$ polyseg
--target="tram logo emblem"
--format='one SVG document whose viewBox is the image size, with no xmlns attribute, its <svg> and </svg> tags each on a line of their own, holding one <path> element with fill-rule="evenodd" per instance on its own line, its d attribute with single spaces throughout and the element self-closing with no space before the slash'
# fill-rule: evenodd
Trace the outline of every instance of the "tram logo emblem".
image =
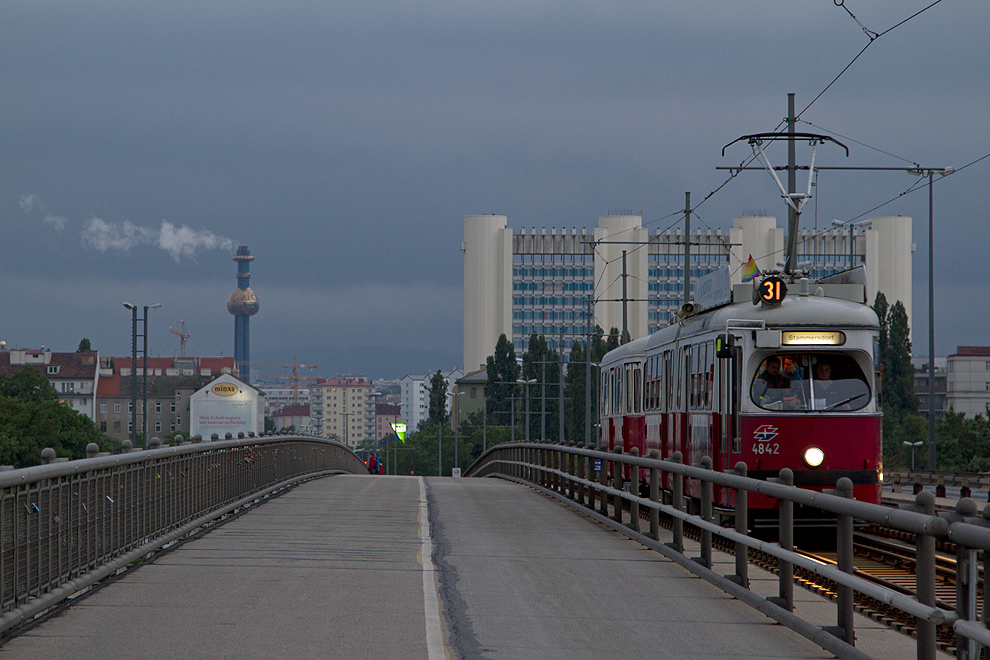
<svg viewBox="0 0 990 660">
<path fill-rule="evenodd" d="M 754 432 L 754 438 L 761 442 L 768 442 L 775 438 L 778 434 L 778 428 L 767 424 L 765 424 L 757 428 Z"/>
</svg>

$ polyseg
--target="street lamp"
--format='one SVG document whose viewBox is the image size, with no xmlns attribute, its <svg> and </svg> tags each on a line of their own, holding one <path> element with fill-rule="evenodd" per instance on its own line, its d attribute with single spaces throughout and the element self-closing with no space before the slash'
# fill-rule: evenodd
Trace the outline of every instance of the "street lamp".
<svg viewBox="0 0 990 660">
<path fill-rule="evenodd" d="M 530 440 L 530 431 L 529 414 L 530 410 L 529 399 L 529 385 L 537 382 L 537 379 L 524 380 L 516 380 L 517 384 L 521 384 L 525 385 L 525 404 L 526 408 L 525 413 L 525 440 L 528 444 Z"/>
<path fill-rule="evenodd" d="M 903 444 L 911 447 L 911 454 L 912 458 L 911 465 L 912 472 L 915 468 L 915 448 L 921 446 L 925 441 L 920 441 L 914 442 L 904 441 Z"/>
<path fill-rule="evenodd" d="M 906 170 L 916 176 L 924 176 L 928 178 L 929 200 L 929 261 L 928 265 L 929 275 L 929 346 L 928 381 L 929 463 L 929 470 L 934 472 L 936 468 L 936 441 L 935 437 L 936 415 L 934 397 L 935 390 L 934 381 L 935 370 L 934 365 L 934 308 L 933 265 L 933 242 L 934 238 L 933 225 L 933 177 L 935 173 L 939 173 L 941 179 L 955 172 L 955 167 L 933 168 L 923 168 L 917 167 Z"/>
<path fill-rule="evenodd" d="M 343 421 L 344 445 L 349 447 L 348 422 L 348 417 L 356 413 L 350 412 L 340 412 L 341 416 L 343 416 Z"/>
<path fill-rule="evenodd" d="M 136 405 L 137 393 L 136 371 L 137 367 L 137 306 L 124 301 L 123 306 L 132 312 L 132 389 L 131 412 L 131 438 L 133 446 L 137 446 L 137 427 L 136 423 L 137 409 Z M 162 307 L 161 302 L 156 304 L 143 306 L 144 313 L 143 318 L 143 374 L 142 413 L 142 447 L 147 447 L 147 356 L 148 344 L 147 330 L 148 310 Z"/>
<path fill-rule="evenodd" d="M 452 419 L 454 423 L 454 436 L 455 452 L 454 469 L 459 468 L 458 447 L 459 447 L 457 422 L 459 417 L 459 409 L 456 398 L 465 394 L 465 392 L 458 392 L 450 394 L 452 413 L 455 409 L 458 413 L 457 417 L 452 414 Z"/>
</svg>

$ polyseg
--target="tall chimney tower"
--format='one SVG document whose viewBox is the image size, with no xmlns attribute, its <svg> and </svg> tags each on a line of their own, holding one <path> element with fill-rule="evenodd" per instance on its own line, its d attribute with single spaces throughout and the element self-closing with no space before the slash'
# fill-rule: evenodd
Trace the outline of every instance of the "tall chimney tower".
<svg viewBox="0 0 990 660">
<path fill-rule="evenodd" d="M 235 318 L 234 345 L 234 357 L 239 376 L 245 383 L 250 383 L 250 342 L 249 319 L 259 311 L 259 303 L 255 294 L 249 286 L 250 275 L 249 264 L 254 259 L 247 246 L 239 246 L 233 260 L 238 264 L 236 277 L 238 286 L 230 296 L 227 303 L 227 309 Z"/>
</svg>

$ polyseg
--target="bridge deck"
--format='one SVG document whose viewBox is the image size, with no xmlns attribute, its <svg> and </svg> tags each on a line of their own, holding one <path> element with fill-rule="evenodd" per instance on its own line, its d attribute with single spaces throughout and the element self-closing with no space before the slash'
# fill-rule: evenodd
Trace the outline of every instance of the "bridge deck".
<svg viewBox="0 0 990 660">
<path fill-rule="evenodd" d="M 47 658 L 293 658 L 400 659 L 421 658 L 586 659 L 609 657 L 720 658 L 827 658 L 831 655 L 644 547 L 525 487 L 497 480 L 338 476 L 306 483 L 164 556 L 77 603 L 57 617 L 7 642 L 1 650 L 7 660 Z M 913 657 L 913 643 L 906 637 L 901 647 L 888 641 L 868 651 L 880 657 Z M 430 526 L 421 525 L 421 512 L 429 509 Z"/>
</svg>

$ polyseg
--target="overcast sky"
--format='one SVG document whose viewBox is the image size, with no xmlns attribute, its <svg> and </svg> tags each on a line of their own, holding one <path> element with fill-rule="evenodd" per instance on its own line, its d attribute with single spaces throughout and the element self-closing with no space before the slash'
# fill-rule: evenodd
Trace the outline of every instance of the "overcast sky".
<svg viewBox="0 0 990 660">
<path fill-rule="evenodd" d="M 235 246 L 247 245 L 254 256 L 251 284 L 261 303 L 251 322 L 251 357 L 257 361 L 317 363 L 323 376 L 347 373 L 390 378 L 461 366 L 463 215 L 505 213 L 511 227 L 591 227 L 611 209 L 633 209 L 651 229 L 671 226 L 689 190 L 696 205 L 728 178 L 717 166 L 738 165 L 752 154 L 744 143 L 720 150 L 741 135 L 775 130 L 787 113 L 787 92 L 795 93 L 804 131 L 830 133 L 850 147 L 849 158 L 835 145 L 818 148 L 819 166 L 962 167 L 990 153 L 990 4 L 983 0 L 945 0 L 898 26 L 931 0 L 775 2 L 545 1 L 184 1 L 158 3 L 84 0 L 68 3 L 4 0 L 0 15 L 0 337 L 11 347 L 74 351 L 83 336 L 104 354 L 130 354 L 130 316 L 121 303 L 164 304 L 149 313 L 149 353 L 178 355 L 179 338 L 167 331 L 185 320 L 191 354 L 233 355 L 233 321 L 224 304 L 235 285 Z M 990 345 L 987 253 L 990 165 L 988 158 L 935 183 L 936 353 L 943 356 L 959 345 Z M 928 197 L 925 189 L 900 197 L 916 180 L 905 172 L 870 173 L 823 172 L 801 226 L 882 215 L 914 217 L 914 353 L 927 355 Z M 784 225 L 785 207 L 769 175 L 745 171 L 700 205 L 694 227 L 727 228 L 743 210 L 765 209 Z M 811 106 L 807 107 L 868 44 L 854 64 Z M 782 142 L 768 152 L 776 164 L 785 164 Z"/>
</svg>

